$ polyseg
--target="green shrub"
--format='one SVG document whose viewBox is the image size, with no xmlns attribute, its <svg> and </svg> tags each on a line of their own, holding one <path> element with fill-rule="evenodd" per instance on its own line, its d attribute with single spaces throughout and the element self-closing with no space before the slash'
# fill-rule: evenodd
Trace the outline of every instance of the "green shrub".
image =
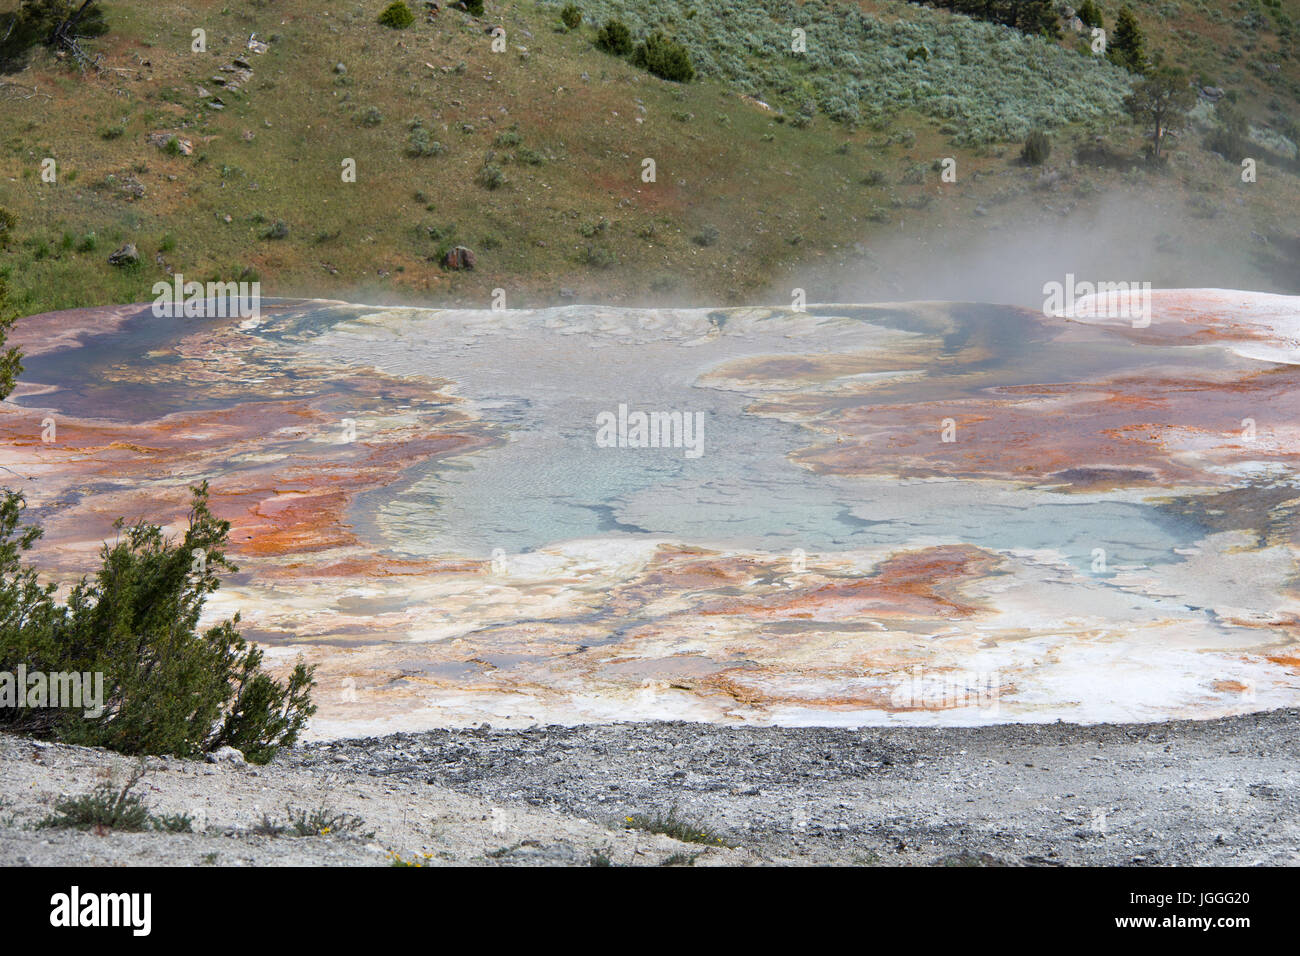
<svg viewBox="0 0 1300 956">
<path fill-rule="evenodd" d="M 101 548 L 101 565 L 94 577 L 77 582 L 63 605 L 56 600 L 54 584 L 41 584 L 35 570 L 20 560 L 41 534 L 39 528 L 19 527 L 24 503 L 21 495 L 6 491 L 0 499 L 0 670 L 13 671 L 21 664 L 31 671 L 103 674 L 103 713 L 94 717 L 77 708 L 0 706 L 0 727 L 128 753 L 194 756 L 227 745 L 241 750 L 251 762 L 266 763 L 279 747 L 293 744 L 315 707 L 311 703 L 312 670 L 299 663 L 285 684 L 262 671 L 262 652 L 239 636 L 237 616 L 200 632 L 198 625 L 207 596 L 220 588 L 219 572 L 236 570 L 224 555 L 230 525 L 209 512 L 207 483 L 193 489 L 188 528 L 181 540 L 165 539 L 159 526 L 139 522 L 126 528 L 118 521 L 119 538 Z M 0 364 L 0 387 L 7 373 L 10 390 L 17 357 L 11 350 Z"/>
<path fill-rule="evenodd" d="M 278 837 L 284 834 L 287 828 L 278 822 L 278 820 L 267 813 L 263 812 L 261 819 L 251 828 L 253 833 L 260 836 Z"/>
<path fill-rule="evenodd" d="M 730 846 L 715 829 L 706 825 L 686 820 L 678 816 L 676 807 L 672 807 L 666 814 L 658 813 L 652 816 L 640 814 L 625 817 L 624 826 L 629 829 L 634 829 L 656 834 L 663 834 L 679 841 L 714 846 Z"/>
<path fill-rule="evenodd" d="M 609 19 L 597 32 L 595 44 L 599 49 L 616 56 L 626 56 L 633 52 L 634 46 L 630 29 L 619 19 Z"/>
<path fill-rule="evenodd" d="M 618 260 L 616 254 L 609 250 L 599 246 L 588 245 L 580 253 L 578 259 L 580 263 L 599 269 L 607 269 L 617 264 Z"/>
<path fill-rule="evenodd" d="M 1029 165 L 1040 165 L 1046 161 L 1051 151 L 1051 142 L 1047 134 L 1041 130 L 1035 130 L 1030 132 L 1025 141 L 1020 154 L 1021 161 Z"/>
<path fill-rule="evenodd" d="M 705 225 L 701 230 L 692 237 L 692 242 L 701 247 L 710 247 L 717 244 L 720 238 L 720 231 L 714 225 Z"/>
<path fill-rule="evenodd" d="M 683 45 L 656 32 L 635 47 L 631 63 L 663 79 L 675 82 L 689 82 L 694 78 L 695 72 L 688 52 Z"/>
<path fill-rule="evenodd" d="M 484 0 L 462 0 L 464 7 L 469 14 L 476 17 L 482 17 L 485 11 Z"/>
<path fill-rule="evenodd" d="M 14 229 L 19 221 L 17 216 L 1 206 L 0 209 L 0 248 L 4 248 L 7 244 L 12 235 Z"/>
<path fill-rule="evenodd" d="M 542 153 L 527 146 L 521 146 L 516 150 L 515 159 L 522 164 L 535 166 L 542 165 L 545 161 L 545 157 Z"/>
<path fill-rule="evenodd" d="M 171 815 L 153 815 L 151 821 L 155 830 L 174 833 L 188 833 L 193 832 L 193 819 L 189 814 L 182 813 Z"/>
<path fill-rule="evenodd" d="M 1235 163 L 1245 155 L 1249 141 L 1248 136 L 1249 126 L 1246 118 L 1227 102 L 1220 102 L 1215 109 L 1217 123 L 1206 138 L 1206 148 L 1221 155 Z"/>
<path fill-rule="evenodd" d="M 480 185 L 490 190 L 497 189 L 506 184 L 506 178 L 503 170 L 495 164 L 487 163 L 479 171 L 476 178 Z"/>
<path fill-rule="evenodd" d="M 55 803 L 55 812 L 38 823 L 39 828 L 87 830 L 98 827 L 127 832 L 139 832 L 149 828 L 150 814 L 143 797 L 131 791 L 142 775 L 138 770 L 120 791 L 108 783 L 102 784 L 89 794 L 77 797 L 63 798 Z"/>
<path fill-rule="evenodd" d="M 378 19 L 379 23 L 394 29 L 406 29 L 414 23 L 415 18 L 408 6 L 403 0 L 396 0 L 383 10 Z"/>
<path fill-rule="evenodd" d="M 431 140 L 429 131 L 417 120 L 411 127 L 406 153 L 410 156 L 419 157 L 437 155 L 444 151 L 444 147 L 440 142 Z"/>
<path fill-rule="evenodd" d="M 151 827 L 155 830 L 176 833 L 193 833 L 193 818 L 186 813 L 155 815 L 150 813 L 143 797 L 132 792 L 145 773 L 142 764 L 137 766 L 122 788 L 118 790 L 109 783 L 100 784 L 91 793 L 76 797 L 63 797 L 55 803 L 55 812 L 37 823 L 37 828 L 87 830 L 100 828 L 128 832 L 141 832 Z"/>
<path fill-rule="evenodd" d="M 347 813 L 339 813 L 322 806 L 312 810 L 303 809 L 286 806 L 287 823 L 282 823 L 265 812 L 251 831 L 257 835 L 273 837 L 289 836 L 293 837 L 338 836 L 359 836 L 367 839 L 373 837 L 373 832 L 364 831 L 364 821 L 360 818 Z"/>
<path fill-rule="evenodd" d="M 567 3 L 561 11 L 560 17 L 562 22 L 566 29 L 571 30 L 577 29 L 580 25 L 582 20 L 582 14 L 578 7 L 573 3 Z"/>
<path fill-rule="evenodd" d="M 322 806 L 312 810 L 287 808 L 289 820 L 288 829 L 292 835 L 302 837 L 330 835 L 350 835 L 373 836 L 363 830 L 365 824 L 362 819 L 347 813 L 339 813 Z"/>
</svg>

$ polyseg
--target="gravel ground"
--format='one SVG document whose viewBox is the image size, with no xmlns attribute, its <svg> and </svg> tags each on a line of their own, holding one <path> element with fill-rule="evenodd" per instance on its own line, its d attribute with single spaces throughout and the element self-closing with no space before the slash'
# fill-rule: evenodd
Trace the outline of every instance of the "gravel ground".
<svg viewBox="0 0 1300 956">
<path fill-rule="evenodd" d="M 41 827 L 61 796 L 86 794 L 108 780 L 120 788 L 135 766 L 134 760 L 99 749 L 54 745 L 0 733 L 0 865 L 59 865 L 82 866 L 143 865 L 189 866 L 210 865 L 389 865 L 396 859 L 421 865 L 588 865 L 598 857 L 619 865 L 754 863 L 758 859 L 750 850 L 700 846 L 641 831 L 606 826 L 577 816 L 466 795 L 419 780 L 392 779 L 357 771 L 319 753 L 310 766 L 291 760 L 264 767 L 149 757 L 146 774 L 135 788 L 155 815 L 186 813 L 193 818 L 194 833 L 82 831 Z M 282 826 L 293 811 L 318 809 L 350 814 L 364 822 L 354 833 L 336 824 L 330 833 L 301 837 L 256 832 L 265 814 Z"/>
<path fill-rule="evenodd" d="M 1141 725 L 1006 725 L 977 728 L 840 730 L 807 728 L 735 728 L 678 723 L 445 731 L 316 745 L 291 756 L 288 761 L 308 768 L 343 759 L 353 771 L 413 785 L 422 781 L 510 804 L 543 808 L 600 822 L 675 806 L 680 816 L 710 826 L 763 859 L 816 863 L 934 864 L 938 863 L 1075 864 L 1300 864 L 1300 709 L 1231 718 Z"/>
<path fill-rule="evenodd" d="M 190 812 L 203 829 L 195 834 L 101 834 L 33 828 L 60 794 L 86 792 L 111 773 L 121 778 L 132 762 L 105 752 L 0 736 L 0 863 L 387 864 L 394 854 L 435 864 L 584 864 L 599 856 L 630 864 L 988 864 L 1029 865 L 1300 864 L 1300 709 L 1230 718 L 1142 725 L 1015 725 L 954 729 L 738 728 L 679 723 L 438 731 L 304 746 L 261 768 L 153 758 L 140 789 L 156 812 Z M 265 811 L 283 819 L 287 806 L 345 811 L 366 820 L 365 833 L 292 838 L 258 835 L 253 830 Z M 670 811 L 680 819 L 714 831 L 730 846 L 705 847 L 626 827 L 626 817 Z"/>
</svg>

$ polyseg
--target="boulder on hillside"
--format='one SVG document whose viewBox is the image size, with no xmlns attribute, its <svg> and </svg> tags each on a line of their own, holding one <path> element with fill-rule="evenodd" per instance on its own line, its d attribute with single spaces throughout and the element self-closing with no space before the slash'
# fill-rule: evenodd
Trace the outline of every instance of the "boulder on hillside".
<svg viewBox="0 0 1300 956">
<path fill-rule="evenodd" d="M 176 140 L 177 148 L 181 155 L 188 156 L 193 153 L 193 146 L 191 141 L 177 136 L 174 132 L 162 131 L 150 133 L 147 139 L 148 143 L 160 149 L 167 150 L 172 140 Z"/>
<path fill-rule="evenodd" d="M 469 248 L 462 246 L 454 246 L 444 256 L 442 262 L 444 268 L 452 270 L 474 270 L 476 263 L 475 255 Z"/>
<path fill-rule="evenodd" d="M 137 249 L 134 243 L 128 242 L 110 255 L 107 260 L 110 265 L 122 267 L 136 264 L 141 260 Z"/>
</svg>

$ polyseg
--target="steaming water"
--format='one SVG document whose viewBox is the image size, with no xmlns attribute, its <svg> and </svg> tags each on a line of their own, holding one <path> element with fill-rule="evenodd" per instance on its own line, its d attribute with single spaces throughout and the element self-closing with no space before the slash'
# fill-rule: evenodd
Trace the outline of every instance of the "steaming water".
<svg viewBox="0 0 1300 956">
<path fill-rule="evenodd" d="M 1193 541 L 1199 531 L 1142 502 L 1109 496 L 1026 494 L 989 482 L 847 478 L 816 474 L 792 462 L 789 455 L 825 438 L 801 426 L 746 412 L 755 396 L 699 384 L 701 377 L 722 363 L 746 357 L 884 350 L 936 327 L 917 312 L 876 308 L 804 314 L 763 310 L 629 312 L 589 307 L 503 313 L 385 309 L 317 303 L 278 309 L 247 333 L 290 350 L 281 361 L 372 367 L 394 376 L 448 380 L 476 417 L 499 424 L 504 441 L 493 448 L 426 466 L 401 484 L 358 497 L 348 519 L 360 529 L 376 532 L 393 554 L 489 556 L 496 548 L 515 554 L 563 541 L 598 536 L 654 536 L 707 545 L 768 550 L 838 551 L 910 543 L 966 542 L 997 550 L 1055 550 L 1082 569 L 1101 546 L 1113 565 L 1145 565 L 1171 560 L 1174 548 Z M 159 319 L 145 312 L 119 332 L 94 338 L 93 347 L 50 353 L 27 361 L 27 379 L 60 385 L 53 399 L 67 415 L 94 415 L 106 408 L 133 422 L 222 404 L 201 389 L 149 382 L 148 369 L 177 361 L 168 348 L 202 320 Z M 1084 379 L 1092 370 L 1116 365 L 1112 347 L 1103 344 L 1061 351 L 1031 340 L 1034 331 L 1015 309 L 988 308 L 969 312 L 943 339 L 953 351 L 979 336 L 996 358 L 969 365 L 968 376 L 1008 383 Z M 600 448 L 595 441 L 597 415 L 622 404 L 632 411 L 677 411 L 703 415 L 703 455 L 690 459 L 683 449 Z M 952 388 L 923 382 L 880 390 L 881 402 L 932 400 Z"/>
<path fill-rule="evenodd" d="M 910 543 L 967 542 L 993 549 L 1054 550 L 1082 569 L 1100 546 L 1114 565 L 1145 565 L 1170 560 L 1174 548 L 1193 541 L 1198 531 L 1141 502 L 1082 495 L 1027 495 L 990 482 L 847 478 L 816 474 L 792 462 L 789 455 L 824 438 L 801 426 L 745 412 L 755 396 L 700 384 L 701 377 L 722 363 L 746 357 L 884 350 L 936 328 L 916 312 L 876 308 L 805 314 L 761 310 L 633 312 L 586 307 L 506 313 L 380 309 L 319 303 L 279 309 L 247 334 L 281 345 L 307 362 L 375 368 L 394 376 L 448 380 L 476 417 L 499 424 L 503 441 L 493 448 L 429 465 L 400 484 L 359 497 L 348 518 L 358 529 L 375 532 L 393 554 L 489 556 L 496 548 L 514 554 L 568 540 L 599 536 L 653 536 L 706 545 L 767 550 L 837 551 Z M 59 384 L 56 402 L 67 415 L 93 415 L 110 406 L 119 418 L 136 421 L 221 404 L 201 389 L 149 382 L 147 369 L 176 361 L 167 349 L 199 320 L 158 319 L 145 312 L 117 333 L 96 337 L 92 348 L 56 352 L 28 360 L 28 379 Z M 1108 345 L 1057 353 L 1039 341 L 1029 350 L 1033 329 L 1013 308 L 972 311 L 944 336 L 945 348 L 954 351 L 979 336 L 997 357 L 966 369 L 975 383 L 985 374 L 1001 383 L 1079 379 L 1116 361 Z M 683 449 L 600 448 L 595 441 L 597 415 L 622 405 L 633 411 L 676 411 L 703 416 L 703 455 L 691 459 Z M 944 388 L 923 382 L 881 391 L 881 401 L 933 400 Z"/>
<path fill-rule="evenodd" d="M 751 396 L 698 384 L 703 375 L 722 362 L 744 357 L 886 349 L 917 334 L 912 317 L 880 310 L 859 316 L 750 312 L 679 311 L 641 315 L 589 308 L 508 313 L 333 309 L 305 316 L 278 334 L 297 339 L 311 359 L 373 366 L 391 375 L 449 378 L 478 416 L 502 424 L 506 440 L 497 447 L 436 466 L 404 485 L 363 496 L 350 517 L 354 523 L 374 525 L 395 552 L 416 555 L 519 553 L 576 537 L 649 535 L 709 545 L 770 550 L 833 551 L 917 542 L 968 542 L 994 549 L 1053 549 L 1083 568 L 1096 547 L 1105 547 L 1112 563 L 1140 565 L 1169 560 L 1174 547 L 1193 540 L 1194 529 L 1179 527 L 1162 512 L 1136 501 L 1045 494 L 1033 498 L 990 483 L 841 478 L 814 474 L 788 458 L 820 437 L 801 426 L 745 412 Z M 689 459 L 682 449 L 600 448 L 595 441 L 597 415 L 622 404 L 637 409 L 703 413 L 703 455 Z M 1015 310 L 994 310 L 948 336 L 954 350 L 974 334 L 988 333 L 1004 351 L 1021 351 L 1026 325 Z M 1070 352 L 1071 377 L 1114 360 L 1112 355 L 1078 353 Z M 1043 372 L 1037 361 L 997 367 L 1004 379 L 1030 381 Z"/>
</svg>

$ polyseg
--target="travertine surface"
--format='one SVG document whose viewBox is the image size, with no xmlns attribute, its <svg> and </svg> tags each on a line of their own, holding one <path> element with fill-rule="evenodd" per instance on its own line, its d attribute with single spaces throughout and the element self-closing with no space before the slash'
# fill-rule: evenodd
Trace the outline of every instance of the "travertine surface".
<svg viewBox="0 0 1300 956">
<path fill-rule="evenodd" d="M 1141 720 L 1215 716 L 1294 705 L 1300 698 L 1296 578 L 1300 299 L 1251 293 L 1193 290 L 1155 293 L 1150 326 L 1108 320 L 1095 301 L 1059 317 L 1001 306 L 932 303 L 780 309 L 631 310 L 585 307 L 509 312 L 391 309 L 321 302 L 274 302 L 257 321 L 160 319 L 118 308 L 32 317 L 15 330 L 29 357 L 20 392 L 0 409 L 1 455 L 47 532 L 35 560 L 67 578 L 87 572 L 115 517 L 181 521 L 189 485 L 208 478 L 216 511 L 233 522 L 232 553 L 241 570 L 214 599 L 212 617 L 237 612 L 277 666 L 302 655 L 320 667 L 314 738 L 452 726 L 679 719 L 725 723 L 839 726 Z M 700 416 L 700 455 L 685 447 L 600 447 L 596 422 L 621 408 Z"/>
</svg>

